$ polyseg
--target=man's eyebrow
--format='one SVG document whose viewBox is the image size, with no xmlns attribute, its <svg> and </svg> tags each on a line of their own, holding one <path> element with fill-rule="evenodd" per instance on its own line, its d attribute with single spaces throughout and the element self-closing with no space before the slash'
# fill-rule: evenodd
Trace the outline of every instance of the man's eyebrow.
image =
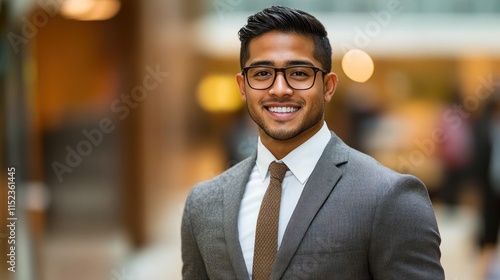
<svg viewBox="0 0 500 280">
<path fill-rule="evenodd" d="M 315 66 L 311 61 L 305 60 L 291 60 L 293 61 L 288 61 L 286 64 L 287 66 L 302 65 Z"/>
<path fill-rule="evenodd" d="M 252 62 L 249 66 L 274 66 L 274 63 L 271 61 L 256 61 Z"/>
<path fill-rule="evenodd" d="M 285 62 L 285 65 L 288 66 L 302 65 L 315 66 L 311 61 L 305 60 L 291 60 Z M 275 66 L 275 63 L 272 61 L 265 60 L 263 61 L 256 61 L 252 62 L 249 66 Z"/>
</svg>

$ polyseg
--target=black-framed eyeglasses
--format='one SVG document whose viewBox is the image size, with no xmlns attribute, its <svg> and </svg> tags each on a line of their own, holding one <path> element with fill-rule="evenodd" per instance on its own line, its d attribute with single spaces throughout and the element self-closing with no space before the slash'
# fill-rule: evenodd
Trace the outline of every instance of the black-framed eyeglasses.
<svg viewBox="0 0 500 280">
<path fill-rule="evenodd" d="M 295 65 L 282 68 L 278 68 L 270 66 L 251 66 L 242 68 L 242 73 L 245 77 L 250 87 L 257 90 L 265 90 L 270 88 L 274 84 L 278 72 L 283 72 L 285 80 L 290 88 L 297 90 L 306 90 L 312 88 L 315 82 L 317 72 L 321 72 L 325 74 L 329 73 L 325 70 L 318 67 L 306 65 Z"/>
</svg>

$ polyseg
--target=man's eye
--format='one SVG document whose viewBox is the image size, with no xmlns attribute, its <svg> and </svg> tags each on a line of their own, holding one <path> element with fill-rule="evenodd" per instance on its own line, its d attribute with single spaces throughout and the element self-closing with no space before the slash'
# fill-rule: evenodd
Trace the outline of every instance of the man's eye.
<svg viewBox="0 0 500 280">
<path fill-rule="evenodd" d="M 312 71 L 302 70 L 293 70 L 289 75 L 292 77 L 300 78 L 298 77 L 304 78 L 309 77 L 313 75 L 314 74 L 310 72 Z"/>
<path fill-rule="evenodd" d="M 308 76 L 308 73 L 307 73 L 303 71 L 295 71 L 291 73 L 291 76 Z"/>
<path fill-rule="evenodd" d="M 272 75 L 271 72 L 270 72 L 266 70 L 262 70 L 260 71 L 256 71 L 253 76 L 258 77 L 270 76 Z"/>
</svg>

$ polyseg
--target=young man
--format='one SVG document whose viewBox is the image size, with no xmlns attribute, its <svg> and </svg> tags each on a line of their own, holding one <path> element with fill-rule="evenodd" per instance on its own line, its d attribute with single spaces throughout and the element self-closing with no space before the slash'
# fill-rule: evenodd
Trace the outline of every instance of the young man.
<svg viewBox="0 0 500 280">
<path fill-rule="evenodd" d="M 425 187 L 416 177 L 400 174 L 382 166 L 372 158 L 350 148 L 328 128 L 324 120 L 325 104 L 331 100 L 337 84 L 337 76 L 331 72 L 331 47 L 324 27 L 316 18 L 305 12 L 285 7 L 272 7 L 249 17 L 248 22 L 239 32 L 241 44 L 240 60 L 242 71 L 235 77 L 251 118 L 259 125 L 259 141 L 256 153 L 215 178 L 199 184 L 192 189 L 187 199 L 182 222 L 183 279 L 445 279 L 440 262 L 440 238 L 433 210 Z"/>
</svg>

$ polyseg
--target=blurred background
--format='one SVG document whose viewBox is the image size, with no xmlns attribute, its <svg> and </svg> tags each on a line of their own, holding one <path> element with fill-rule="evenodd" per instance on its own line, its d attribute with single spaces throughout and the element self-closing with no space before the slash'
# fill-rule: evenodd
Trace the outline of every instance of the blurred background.
<svg viewBox="0 0 500 280">
<path fill-rule="evenodd" d="M 252 153 L 257 141 L 257 133 L 240 99 L 234 76 L 239 70 L 239 42 L 236 33 L 250 15 L 275 3 L 309 11 L 326 25 L 333 48 L 333 68 L 340 80 L 336 94 L 327 109 L 327 124 L 348 144 L 371 155 L 386 165 L 401 172 L 415 174 L 426 183 L 435 209 L 442 237 L 442 262 L 448 279 L 500 279 L 500 261 L 497 244 L 500 207 L 500 2 L 496 0 L 327 0 L 294 1 L 192 0 L 0 0 L 0 126 L 1 164 L 0 215 L 0 279 L 31 280 L 141 280 L 180 279 L 180 222 L 184 201 L 189 190 L 195 183 L 211 178 Z M 8 171 L 15 167 L 16 197 L 16 273 L 9 272 L 8 216 Z"/>
</svg>

